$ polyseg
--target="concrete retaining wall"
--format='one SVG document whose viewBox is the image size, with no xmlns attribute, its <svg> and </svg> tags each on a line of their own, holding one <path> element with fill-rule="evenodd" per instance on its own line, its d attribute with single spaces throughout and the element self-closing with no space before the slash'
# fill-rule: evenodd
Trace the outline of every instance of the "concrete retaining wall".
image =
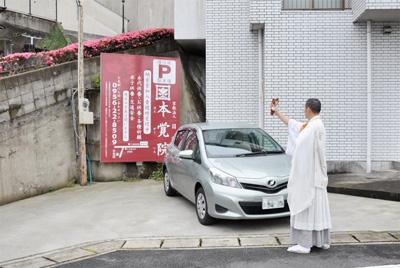
<svg viewBox="0 0 400 268">
<path fill-rule="evenodd" d="M 72 131 L 71 109 L 69 100 L 70 94 L 69 88 L 73 86 L 76 75 L 76 68 L 71 64 L 64 64 L 59 66 L 0 79 L 0 175 L 0 205 L 47 192 L 52 188 L 55 189 L 64 187 L 77 176 L 76 162 L 74 148 L 74 135 Z"/>
<path fill-rule="evenodd" d="M 79 181 L 78 160 L 76 156 L 71 103 L 72 88 L 77 88 L 77 62 L 72 62 L 8 77 L 0 79 L 0 205 L 47 192 L 51 189 L 57 189 Z M 205 117 L 204 97 L 205 73 L 205 59 L 183 54 L 174 40 L 160 40 L 152 46 L 122 52 L 128 54 L 156 56 L 177 57 L 181 58 L 181 124 L 204 121 Z M 96 115 L 95 125 L 87 125 L 87 152 L 91 161 L 93 181 L 107 181 L 120 180 L 127 177 L 147 176 L 157 164 L 146 163 L 138 166 L 134 163 L 100 163 L 100 89 L 87 90 L 86 96 L 90 99 L 91 104 L 90 109 Z M 92 79 L 97 76 L 100 71 L 100 57 L 85 59 L 85 88 L 93 88 Z"/>
</svg>

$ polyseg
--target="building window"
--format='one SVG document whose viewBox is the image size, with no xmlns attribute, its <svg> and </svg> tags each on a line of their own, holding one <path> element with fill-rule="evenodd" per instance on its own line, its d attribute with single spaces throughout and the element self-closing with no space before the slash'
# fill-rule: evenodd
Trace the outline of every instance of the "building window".
<svg viewBox="0 0 400 268">
<path fill-rule="evenodd" d="M 283 0 L 283 9 L 296 10 L 311 10 L 316 9 L 314 10 L 339 9 L 351 9 L 351 0 Z"/>
</svg>

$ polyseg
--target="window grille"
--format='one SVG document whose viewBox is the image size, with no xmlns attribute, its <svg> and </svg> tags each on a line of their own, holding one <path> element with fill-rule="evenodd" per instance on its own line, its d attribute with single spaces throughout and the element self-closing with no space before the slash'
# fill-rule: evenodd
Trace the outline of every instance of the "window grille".
<svg viewBox="0 0 400 268">
<path fill-rule="evenodd" d="M 283 9 L 306 10 L 326 10 L 326 9 L 334 10 L 343 9 L 341 10 L 347 9 L 351 9 L 351 0 L 283 0 L 282 7 Z"/>
<path fill-rule="evenodd" d="M 0 0 L 0 5 L 12 11 L 21 13 L 36 17 L 50 20 L 57 21 L 57 0 Z"/>
</svg>

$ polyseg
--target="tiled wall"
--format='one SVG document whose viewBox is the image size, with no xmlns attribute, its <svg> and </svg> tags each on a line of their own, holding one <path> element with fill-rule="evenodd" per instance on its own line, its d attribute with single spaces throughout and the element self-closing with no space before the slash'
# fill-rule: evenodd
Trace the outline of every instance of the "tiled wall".
<svg viewBox="0 0 400 268">
<path fill-rule="evenodd" d="M 265 23 L 264 44 L 264 83 L 267 108 L 272 97 L 281 98 L 280 110 L 292 118 L 305 121 L 303 112 L 305 100 L 314 96 L 322 101 L 322 116 L 328 133 L 327 156 L 330 161 L 366 161 L 367 119 L 367 42 L 366 23 L 353 23 L 353 10 L 327 11 L 281 11 L 281 0 L 215 0 L 207 1 L 206 20 L 207 56 L 207 119 L 211 121 L 243 121 L 258 124 L 258 61 L 257 32 L 250 32 L 250 23 Z M 372 22 L 373 106 L 372 161 L 400 161 L 400 153 L 400 124 L 393 123 L 400 121 L 400 75 L 399 71 L 400 39 L 400 24 L 392 24 L 393 33 L 385 36 L 382 32 L 382 24 Z M 265 129 L 275 137 L 282 145 L 286 145 L 287 128 L 280 120 L 267 114 L 265 118 Z M 376 104 L 381 101 L 385 102 L 383 112 Z M 247 94 L 242 94 L 245 85 Z"/>
<path fill-rule="evenodd" d="M 210 121 L 240 121 L 258 124 L 258 41 L 257 32 L 250 32 L 249 11 L 248 0 L 241 0 L 239 1 L 207 1 L 206 6 L 206 119 Z"/>
<path fill-rule="evenodd" d="M 392 30 L 392 34 L 382 34 L 384 23 L 372 23 L 372 42 L 371 46 L 372 52 L 372 104 L 373 108 L 372 113 L 373 126 L 372 131 L 372 159 L 377 160 L 400 160 L 400 125 L 397 123 L 400 122 L 400 24 L 391 24 Z"/>
</svg>

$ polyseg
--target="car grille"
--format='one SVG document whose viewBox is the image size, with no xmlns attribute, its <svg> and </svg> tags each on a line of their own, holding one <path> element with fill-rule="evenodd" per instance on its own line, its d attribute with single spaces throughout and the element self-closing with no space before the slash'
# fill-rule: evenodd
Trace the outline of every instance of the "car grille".
<svg viewBox="0 0 400 268">
<path fill-rule="evenodd" d="M 286 188 L 288 183 L 286 182 L 276 186 L 275 188 L 270 188 L 265 186 L 253 184 L 241 183 L 242 187 L 245 189 L 259 191 L 266 193 L 271 194 L 277 193 Z"/>
<path fill-rule="evenodd" d="M 239 202 L 239 204 L 245 213 L 249 215 L 264 215 L 280 213 L 287 212 L 289 211 L 289 207 L 287 202 L 285 199 L 285 204 L 283 208 L 271 209 L 263 210 L 262 207 L 262 202 Z"/>
</svg>

